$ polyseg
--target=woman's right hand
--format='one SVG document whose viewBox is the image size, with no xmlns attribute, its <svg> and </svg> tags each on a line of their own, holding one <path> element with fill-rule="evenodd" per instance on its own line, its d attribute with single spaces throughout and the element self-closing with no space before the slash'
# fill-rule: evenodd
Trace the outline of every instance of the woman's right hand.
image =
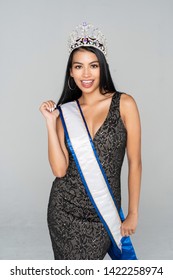
<svg viewBox="0 0 173 280">
<path fill-rule="evenodd" d="M 56 107 L 56 103 L 51 100 L 45 102 L 43 102 L 40 107 L 39 109 L 41 113 L 42 113 L 46 120 L 55 120 L 57 119 L 59 115 L 59 111 Z"/>
</svg>

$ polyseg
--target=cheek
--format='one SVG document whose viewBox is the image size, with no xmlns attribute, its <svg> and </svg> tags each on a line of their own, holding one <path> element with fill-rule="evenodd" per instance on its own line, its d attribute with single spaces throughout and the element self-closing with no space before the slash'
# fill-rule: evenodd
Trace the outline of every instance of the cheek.
<svg viewBox="0 0 173 280">
<path fill-rule="evenodd" d="M 100 79 L 100 72 L 99 70 L 96 74 L 97 79 Z"/>
<path fill-rule="evenodd" d="M 72 70 L 71 75 L 74 79 L 75 80 L 79 80 L 81 76 L 81 75 L 80 71 L 73 71 Z"/>
<path fill-rule="evenodd" d="M 95 76 L 99 77 L 100 75 L 100 68 L 96 68 L 98 69 L 95 69 L 94 74 L 95 72 Z"/>
<path fill-rule="evenodd" d="M 78 73 L 74 73 L 73 71 L 72 76 L 72 77 L 77 85 L 79 86 L 80 84 L 80 75 L 79 77 Z"/>
</svg>

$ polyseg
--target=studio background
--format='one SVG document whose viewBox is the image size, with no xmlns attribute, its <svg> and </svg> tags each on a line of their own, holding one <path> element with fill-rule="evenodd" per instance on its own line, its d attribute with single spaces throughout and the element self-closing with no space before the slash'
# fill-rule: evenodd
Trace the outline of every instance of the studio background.
<svg viewBox="0 0 173 280">
<path fill-rule="evenodd" d="M 54 177 L 49 166 L 47 154 L 47 133 L 44 119 L 39 110 L 39 106 L 43 101 L 51 99 L 57 102 L 62 90 L 66 65 L 68 57 L 67 44 L 68 36 L 74 27 L 84 21 L 90 22 L 99 27 L 106 36 L 108 43 L 108 59 L 113 79 L 117 90 L 123 91 L 133 96 L 137 103 L 140 112 L 142 129 L 142 159 L 143 169 L 138 229 L 132 239 L 137 255 L 139 259 L 173 259 L 173 220 L 172 216 L 173 178 L 172 150 L 173 136 L 172 128 L 173 112 L 172 108 L 173 100 L 173 85 L 172 81 L 173 65 L 173 39 L 172 35 L 173 17 L 173 0 L 75 0 L 71 1 L 45 0 L 0 0 L 0 125 L 1 132 L 0 146 L 0 259 L 53 259 L 53 254 L 47 226 L 47 205 L 52 184 Z M 127 214 L 127 158 L 125 157 L 121 176 L 123 209 Z"/>
</svg>

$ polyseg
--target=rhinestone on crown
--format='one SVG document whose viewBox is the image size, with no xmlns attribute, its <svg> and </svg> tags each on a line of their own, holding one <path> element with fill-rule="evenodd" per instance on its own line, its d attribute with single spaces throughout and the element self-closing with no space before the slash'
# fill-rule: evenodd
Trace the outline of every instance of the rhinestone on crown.
<svg viewBox="0 0 173 280">
<path fill-rule="evenodd" d="M 80 47 L 83 46 L 90 46 L 94 47 L 98 49 L 107 57 L 106 39 L 102 32 L 100 31 L 92 25 L 85 22 L 84 21 L 82 25 L 78 25 L 74 31 L 70 34 L 68 42 L 69 52 L 70 53 L 75 49 Z"/>
</svg>

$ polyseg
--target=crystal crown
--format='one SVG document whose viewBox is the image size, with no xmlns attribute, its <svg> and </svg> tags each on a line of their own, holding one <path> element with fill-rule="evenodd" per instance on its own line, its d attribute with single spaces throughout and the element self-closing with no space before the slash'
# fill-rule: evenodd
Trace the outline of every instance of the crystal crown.
<svg viewBox="0 0 173 280">
<path fill-rule="evenodd" d="M 68 42 L 69 52 L 70 53 L 75 49 L 80 47 L 83 46 L 91 46 L 96 48 L 100 50 L 105 56 L 106 57 L 107 56 L 106 39 L 102 32 L 100 31 L 91 24 L 87 24 L 85 21 L 82 25 L 78 25 L 74 31 L 70 34 Z"/>
</svg>

